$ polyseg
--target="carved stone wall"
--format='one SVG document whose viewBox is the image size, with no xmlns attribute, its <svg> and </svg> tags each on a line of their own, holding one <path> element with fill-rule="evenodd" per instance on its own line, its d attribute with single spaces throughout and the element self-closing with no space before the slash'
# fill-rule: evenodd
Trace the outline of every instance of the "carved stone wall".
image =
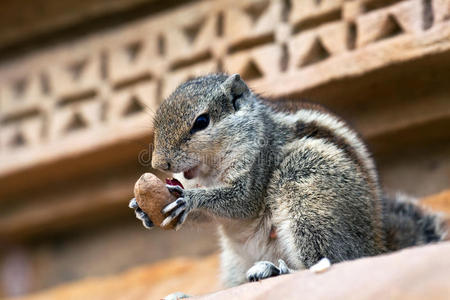
<svg viewBox="0 0 450 300">
<path fill-rule="evenodd" d="M 148 129 L 135 129 L 149 124 L 149 116 L 163 99 L 181 82 L 193 76 L 219 71 L 238 72 L 257 90 L 269 91 L 276 96 L 300 92 L 308 88 L 339 77 L 354 76 L 386 65 L 446 51 L 450 48 L 448 20 L 450 13 L 448 1 L 394 0 L 346 1 L 334 0 L 286 1 L 265 0 L 261 1 L 215 1 L 192 4 L 110 32 L 95 33 L 85 38 L 21 58 L 16 61 L 3 62 L 0 68 L 1 108 L 2 113 L 0 147 L 2 152 L 0 174 L 6 174 L 56 156 L 72 155 L 121 138 L 144 132 Z"/>
<path fill-rule="evenodd" d="M 449 186 L 450 179 L 450 93 L 448 87 L 450 75 L 450 0 L 218 0 L 180 3 L 175 7 L 110 28 L 88 30 L 85 35 L 44 47 L 0 62 L 0 240 L 12 243 L 34 240 L 51 243 L 45 235 L 64 232 L 64 239 L 70 244 L 67 232 L 96 229 L 99 223 L 109 222 L 118 228 L 122 222 L 135 222 L 124 206 L 131 195 L 133 182 L 146 167 L 138 164 L 138 156 L 151 138 L 151 119 L 160 102 L 181 82 L 194 76 L 220 71 L 240 73 L 256 92 L 273 97 L 306 98 L 325 104 L 349 119 L 368 141 L 374 151 L 386 186 L 420 195 L 427 195 Z M 119 240 L 114 245 L 121 247 Z"/>
</svg>

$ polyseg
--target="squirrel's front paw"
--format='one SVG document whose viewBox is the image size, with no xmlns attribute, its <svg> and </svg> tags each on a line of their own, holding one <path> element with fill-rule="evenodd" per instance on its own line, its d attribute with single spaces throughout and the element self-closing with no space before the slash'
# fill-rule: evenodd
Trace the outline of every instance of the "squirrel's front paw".
<svg viewBox="0 0 450 300">
<path fill-rule="evenodd" d="M 129 207 L 135 210 L 136 218 L 142 221 L 143 225 L 148 229 L 152 228 L 154 225 L 147 214 L 140 208 L 135 198 L 132 198 L 129 203 Z"/>
<path fill-rule="evenodd" d="M 284 261 L 280 259 L 279 262 L 279 268 L 271 262 L 267 261 L 259 261 L 254 264 L 247 272 L 246 276 L 249 281 L 258 281 L 267 278 L 284 274 L 287 274 L 291 272 Z"/>
<path fill-rule="evenodd" d="M 178 218 L 177 225 L 176 223 L 175 230 L 178 230 L 185 221 L 187 216 L 192 209 L 191 202 L 187 196 L 186 191 L 179 186 L 166 185 L 169 190 L 172 194 L 176 194 L 179 198 L 173 202 L 165 206 L 161 211 L 164 214 L 169 214 L 163 221 L 161 224 L 161 228 L 171 223 L 174 219 Z"/>
</svg>

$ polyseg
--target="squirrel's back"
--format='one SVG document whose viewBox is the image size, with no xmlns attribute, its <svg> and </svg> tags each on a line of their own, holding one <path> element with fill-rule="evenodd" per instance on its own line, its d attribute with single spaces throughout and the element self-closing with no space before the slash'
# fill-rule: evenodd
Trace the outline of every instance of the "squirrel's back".
<svg viewBox="0 0 450 300">
<path fill-rule="evenodd" d="M 353 162 L 359 165 L 365 172 L 373 192 L 381 210 L 380 214 L 373 213 L 373 218 L 380 218 L 379 222 L 382 226 L 382 234 L 386 251 L 393 251 L 412 246 L 421 245 L 439 241 L 445 239 L 448 229 L 443 220 L 436 214 L 421 206 L 418 200 L 399 193 L 392 196 L 384 194 L 378 184 L 378 174 L 371 156 L 364 142 L 357 132 L 343 120 L 322 106 L 316 104 L 305 102 L 282 101 L 262 99 L 264 103 L 282 115 L 288 117 L 304 113 L 303 119 L 309 119 L 307 123 L 303 123 L 302 128 L 303 132 L 302 137 L 306 135 L 312 138 L 321 138 L 341 149 L 353 158 Z"/>
</svg>

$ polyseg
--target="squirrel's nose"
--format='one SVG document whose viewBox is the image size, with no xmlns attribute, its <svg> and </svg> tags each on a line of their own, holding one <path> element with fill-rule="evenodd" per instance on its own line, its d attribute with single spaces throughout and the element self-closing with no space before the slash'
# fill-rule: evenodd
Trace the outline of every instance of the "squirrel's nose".
<svg viewBox="0 0 450 300">
<path fill-rule="evenodd" d="M 164 159 L 155 158 L 155 156 L 152 160 L 152 168 L 157 169 L 163 170 L 166 171 L 170 170 L 171 166 L 170 162 Z"/>
</svg>

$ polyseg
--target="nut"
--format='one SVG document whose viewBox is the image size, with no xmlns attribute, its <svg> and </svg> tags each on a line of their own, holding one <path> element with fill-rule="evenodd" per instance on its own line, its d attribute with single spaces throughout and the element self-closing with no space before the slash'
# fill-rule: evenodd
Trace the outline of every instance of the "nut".
<svg viewBox="0 0 450 300">
<path fill-rule="evenodd" d="M 164 227 L 159 226 L 166 216 L 160 212 L 167 205 L 177 199 L 177 197 L 169 192 L 164 183 L 157 177 L 153 174 L 149 173 L 144 173 L 135 184 L 134 191 L 136 200 L 139 206 L 149 217 L 154 224 L 164 229 L 174 229 L 178 219 L 173 220 L 171 223 Z"/>
</svg>

